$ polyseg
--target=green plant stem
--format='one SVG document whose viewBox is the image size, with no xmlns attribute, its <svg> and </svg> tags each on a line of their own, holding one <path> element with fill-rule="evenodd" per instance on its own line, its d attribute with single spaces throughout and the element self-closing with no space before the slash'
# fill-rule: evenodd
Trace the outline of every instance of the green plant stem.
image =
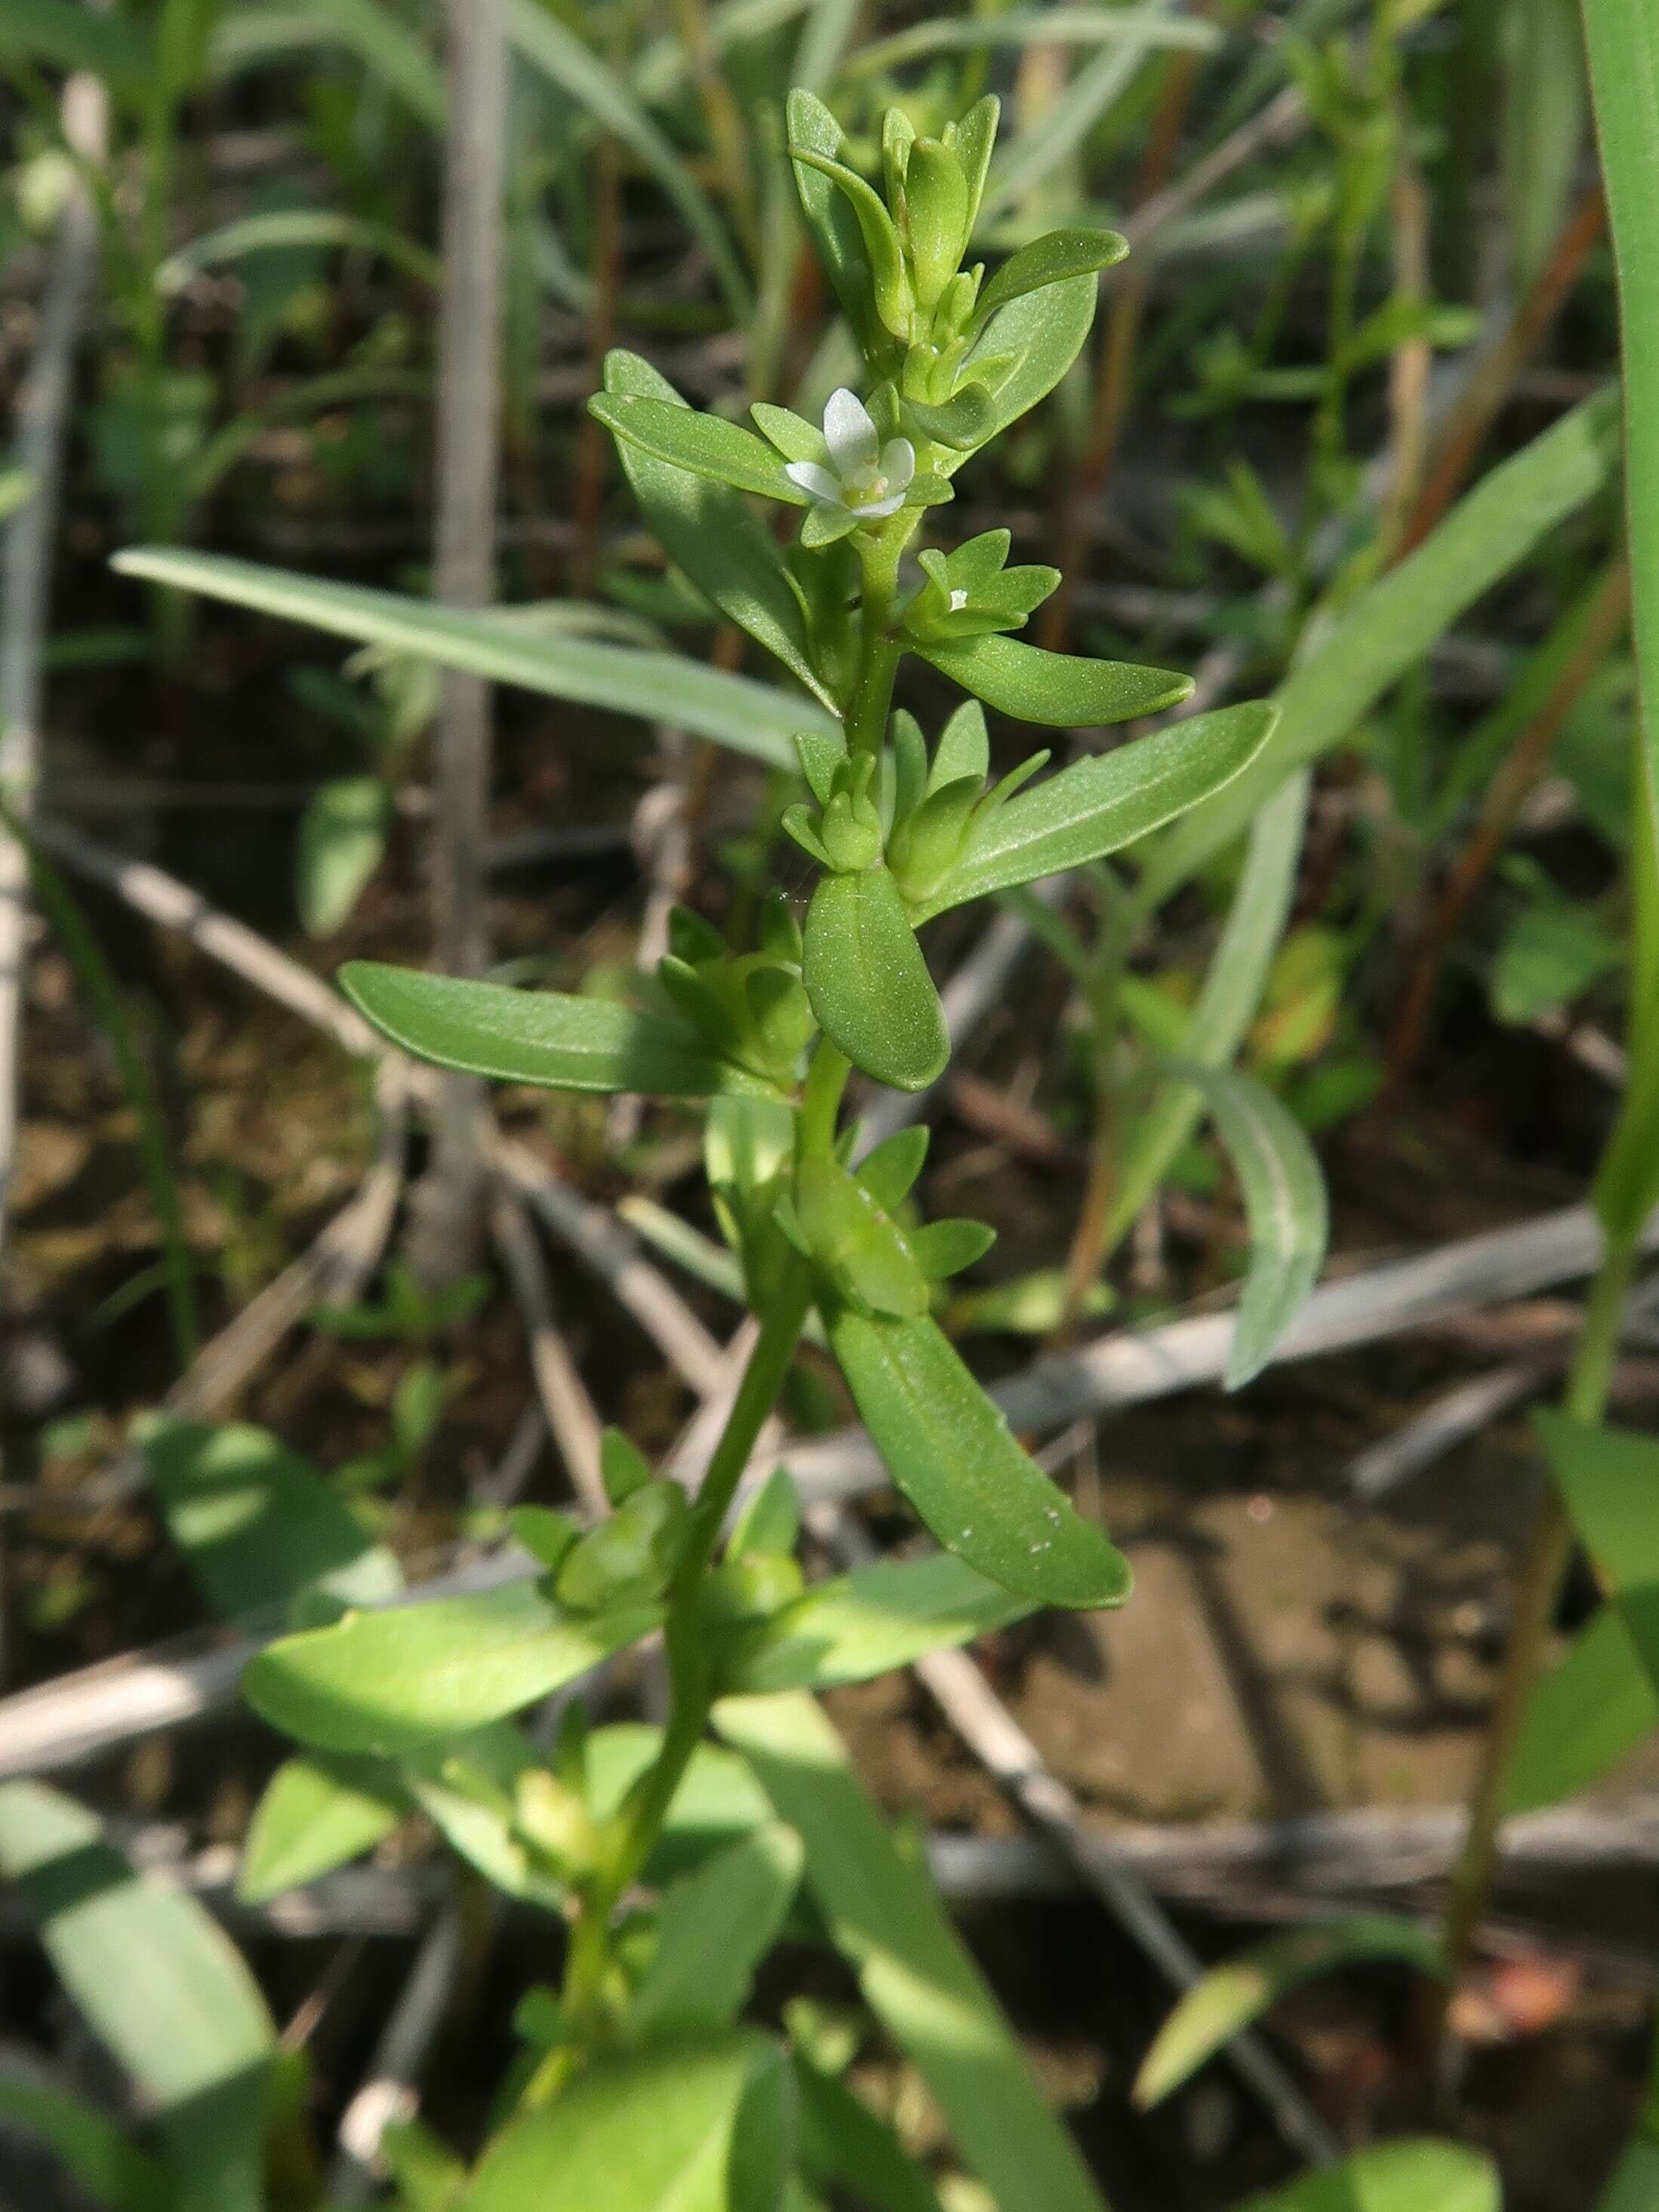
<svg viewBox="0 0 1659 2212">
<path fill-rule="evenodd" d="M 1571 1525 L 1553 1482 L 1541 1503 L 1517 1583 L 1515 1607 L 1493 1711 L 1470 1802 L 1467 1832 L 1454 1874 L 1443 1940 L 1449 1973 L 1426 1992 L 1425 2057 L 1431 2081 L 1439 2075 L 1449 2000 L 1468 1960 L 1489 1903 L 1496 1870 L 1504 1785 L 1518 1731 L 1548 1643 L 1557 1601 L 1573 1545 Z M 1605 1410 L 1618 1349 L 1622 1317 L 1639 1249 L 1633 1236 L 1609 1241 L 1591 1290 L 1583 1330 L 1563 1399 L 1564 1413 L 1577 1421 L 1595 1424 Z"/>
<path fill-rule="evenodd" d="M 862 641 L 859 669 L 846 721 L 848 753 L 878 755 L 885 738 L 896 673 L 902 648 L 890 631 L 896 602 L 899 562 L 917 523 L 913 511 L 902 510 L 878 532 L 860 532 L 856 538 L 862 572 Z"/>
<path fill-rule="evenodd" d="M 599 1870 L 587 1887 L 571 1936 L 562 1997 L 567 2037 L 539 2066 L 524 2094 L 526 2104 L 544 2103 L 558 2091 L 592 2043 L 604 2038 L 606 1985 L 610 1978 L 611 1923 L 617 1906 L 646 1864 L 707 1723 L 717 1686 L 707 1662 L 700 1591 L 740 1482 L 764 1425 L 777 1403 L 811 1304 L 811 1279 L 805 1267 L 794 1267 L 771 1298 L 726 1419 L 694 1503 L 681 1555 L 668 1591 L 665 1635 L 671 1681 L 671 1708 L 659 1755 L 625 1801 Z M 830 1040 L 821 1039 L 809 1069 L 798 1121 L 798 1148 L 802 1156 L 830 1152 L 851 1062 Z"/>
</svg>

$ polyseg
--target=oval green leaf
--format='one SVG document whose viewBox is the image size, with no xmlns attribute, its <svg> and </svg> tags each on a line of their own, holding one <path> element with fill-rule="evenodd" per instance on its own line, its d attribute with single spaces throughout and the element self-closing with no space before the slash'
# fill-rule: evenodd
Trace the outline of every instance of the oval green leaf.
<svg viewBox="0 0 1659 2212">
<path fill-rule="evenodd" d="M 999 633 L 967 639 L 917 644 L 915 649 L 939 671 L 992 706 L 1020 720 L 1050 726 L 1099 726 L 1164 710 L 1191 696 L 1192 679 L 1176 672 L 1050 653 Z"/>
<path fill-rule="evenodd" d="M 1501 2212 L 1501 2191 L 1497 2169 L 1483 2154 L 1455 2143 L 1420 2137 L 1375 2145 L 1332 2167 L 1304 2174 L 1282 2189 L 1252 2197 L 1237 2212 Z"/>
<path fill-rule="evenodd" d="M 778 2212 L 793 2146 L 793 2108 L 789 2075 L 778 2045 L 754 2031 L 740 2031 L 672 2044 L 632 2059 L 589 2067 L 554 2103 L 514 2121 L 492 2142 L 456 2212 L 549 2212 L 555 2204 L 613 2212 Z"/>
<path fill-rule="evenodd" d="M 824 877 L 813 893 L 805 927 L 802 974 L 813 1012 L 825 1034 L 863 1071 L 897 1089 L 920 1091 L 938 1078 L 948 1061 L 950 1047 L 942 1007 L 896 884 L 884 866 L 854 873 Z"/>
<path fill-rule="evenodd" d="M 727 1092 L 766 1097 L 773 1094 L 764 1081 L 708 1054 L 690 1031 L 670 1021 L 604 1000 L 561 994 L 526 991 L 359 961 L 341 969 L 338 980 L 347 996 L 382 1034 L 409 1052 L 439 1066 L 506 1081 L 588 1091 L 690 1097 Z"/>
<path fill-rule="evenodd" d="M 167 1527 L 210 1601 L 228 1618 L 244 1616 L 318 1592 L 346 1604 L 368 1605 L 394 1597 L 403 1588 L 403 1574 L 392 1551 L 374 1541 L 337 1492 L 269 1432 L 246 1424 L 212 1424 L 161 1419 L 143 1435 L 142 1449 Z"/>
<path fill-rule="evenodd" d="M 336 1626 L 283 1639 L 256 1657 L 243 1674 L 244 1693 L 264 1718 L 301 1742 L 326 1751 L 396 1754 L 447 1735 L 481 1727 L 546 1695 L 659 1625 L 659 1610 L 641 1607 L 581 1620 L 567 1618 L 528 1580 L 448 1599 L 351 1617 Z"/>
<path fill-rule="evenodd" d="M 236 1895 L 245 1903 L 258 1904 L 302 1886 L 368 1850 L 391 1833 L 409 1808 L 392 1770 L 375 1761 L 309 1754 L 289 1758 L 274 1773 L 254 1812 L 245 1844 Z"/>
<path fill-rule="evenodd" d="M 932 1320 L 868 1319 L 844 1308 L 833 1308 L 824 1316 L 831 1346 L 866 1428 L 894 1479 L 939 1543 L 1014 1594 L 1042 1603 L 1076 1608 L 1115 1606 L 1126 1599 L 1132 1582 L 1128 1565 L 1099 1527 L 1079 1517 L 1066 1497 L 1015 1442 L 1004 1416 L 985 1394 Z"/>
</svg>

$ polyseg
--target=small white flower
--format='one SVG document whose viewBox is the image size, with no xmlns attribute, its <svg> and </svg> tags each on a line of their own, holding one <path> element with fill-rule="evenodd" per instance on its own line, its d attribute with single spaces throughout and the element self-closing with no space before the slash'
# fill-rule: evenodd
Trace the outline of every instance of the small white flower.
<svg viewBox="0 0 1659 2212">
<path fill-rule="evenodd" d="M 915 474 L 915 455 L 909 441 L 897 436 L 881 445 L 874 422 L 859 398 L 846 387 L 832 392 L 825 407 L 823 428 L 830 465 L 802 461 L 787 462 L 785 474 L 817 501 L 856 514 L 862 520 L 876 520 L 897 512 Z"/>
<path fill-rule="evenodd" d="M 955 587 L 951 590 L 949 597 L 949 610 L 953 612 L 965 610 L 969 602 L 969 592 L 964 587 Z"/>
</svg>

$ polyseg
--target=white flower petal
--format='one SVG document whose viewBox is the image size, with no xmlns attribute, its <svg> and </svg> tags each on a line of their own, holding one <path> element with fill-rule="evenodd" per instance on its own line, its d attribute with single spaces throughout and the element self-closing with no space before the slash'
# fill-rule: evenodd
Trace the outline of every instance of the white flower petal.
<svg viewBox="0 0 1659 2212">
<path fill-rule="evenodd" d="M 890 440 L 882 449 L 880 456 L 880 471 L 891 487 L 901 491 L 908 486 L 915 474 L 915 453 L 910 441 L 902 437 Z"/>
<path fill-rule="evenodd" d="M 898 511 L 904 502 L 902 491 L 896 491 L 882 499 L 860 503 L 856 510 L 861 520 L 878 519 L 889 516 Z"/>
<path fill-rule="evenodd" d="M 833 392 L 826 404 L 823 419 L 823 434 L 833 465 L 844 477 L 854 467 L 873 468 L 878 461 L 878 440 L 875 424 L 861 401 L 851 390 L 842 386 Z"/>
<path fill-rule="evenodd" d="M 796 461 L 785 464 L 785 475 L 818 501 L 838 507 L 845 505 L 841 480 L 829 469 L 815 462 Z"/>
</svg>

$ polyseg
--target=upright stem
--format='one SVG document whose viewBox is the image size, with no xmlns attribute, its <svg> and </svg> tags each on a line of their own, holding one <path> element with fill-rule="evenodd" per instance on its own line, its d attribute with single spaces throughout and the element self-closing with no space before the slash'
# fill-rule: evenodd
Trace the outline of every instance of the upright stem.
<svg viewBox="0 0 1659 2212">
<path fill-rule="evenodd" d="M 860 533 L 857 539 L 862 570 L 862 640 L 860 665 L 846 721 L 848 752 L 878 754 L 885 738 L 896 672 L 902 648 L 890 631 L 896 601 L 899 562 L 917 521 L 914 512 L 903 509 L 878 532 Z"/>
<path fill-rule="evenodd" d="M 603 2032 L 605 1985 L 611 1969 L 611 1923 L 617 1905 L 649 1858 L 678 1788 L 705 1729 L 717 1686 L 708 1667 L 699 1595 L 741 1478 L 784 1385 L 811 1301 L 811 1279 L 804 1267 L 792 1267 L 761 1316 L 761 1328 L 690 1516 L 684 1547 L 668 1590 L 665 1638 L 669 1660 L 672 1704 L 659 1755 L 624 1802 L 599 1874 L 587 1888 L 571 1938 L 562 1996 L 568 2039 L 550 2052 L 525 2092 L 527 2103 L 542 2102 L 555 2094 L 580 2057 L 584 2044 Z M 799 1156 L 828 1153 L 835 1143 L 836 1117 L 852 1063 L 827 1039 L 821 1039 L 809 1070 L 797 1122 Z"/>
<path fill-rule="evenodd" d="M 1517 1583 L 1515 1610 L 1494 1705 L 1471 1799 L 1467 1832 L 1454 1875 L 1443 1942 L 1448 1971 L 1443 1983 L 1433 1985 L 1426 2007 L 1425 2049 L 1431 2080 L 1438 2073 L 1449 1996 L 1468 1961 L 1489 1903 L 1496 1870 L 1504 1784 L 1523 1715 L 1547 1644 L 1558 1598 L 1571 1550 L 1571 1527 L 1552 1482 L 1540 1505 Z M 1564 1412 L 1579 1422 L 1597 1423 L 1605 1410 L 1618 1349 L 1621 1321 L 1638 1255 L 1638 1240 L 1632 1235 L 1609 1243 L 1592 1286 L 1583 1328 L 1563 1400 Z"/>
</svg>

